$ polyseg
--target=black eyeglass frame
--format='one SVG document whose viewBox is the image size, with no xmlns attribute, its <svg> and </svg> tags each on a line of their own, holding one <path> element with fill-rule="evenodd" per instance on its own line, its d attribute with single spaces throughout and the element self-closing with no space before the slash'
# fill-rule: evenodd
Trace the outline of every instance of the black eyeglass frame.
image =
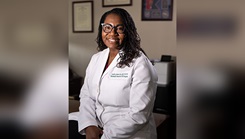
<svg viewBox="0 0 245 139">
<path fill-rule="evenodd" d="M 101 23 L 102 27 L 102 30 L 106 33 L 110 33 L 113 29 L 114 27 L 114 31 L 115 29 L 117 33 L 120 34 L 124 34 L 125 28 L 123 24 L 119 24 L 115 26 L 112 25 L 108 23 Z M 112 27 L 110 31 L 108 32 L 105 31 L 103 27 L 104 25 L 108 25 Z M 123 32 L 121 33 L 118 32 L 118 28 L 116 28 L 120 26 L 124 27 L 123 28 Z"/>
</svg>

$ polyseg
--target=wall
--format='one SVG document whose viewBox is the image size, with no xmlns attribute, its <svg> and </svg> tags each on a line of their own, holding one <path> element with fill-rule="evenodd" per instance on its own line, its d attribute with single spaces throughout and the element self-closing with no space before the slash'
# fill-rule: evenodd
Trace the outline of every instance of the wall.
<svg viewBox="0 0 245 139">
<path fill-rule="evenodd" d="M 146 52 L 150 59 L 159 59 L 163 53 L 164 54 L 176 55 L 176 0 L 174 2 L 173 21 L 141 21 L 141 6 L 142 0 L 133 0 L 133 6 L 126 6 L 120 7 L 126 9 L 130 13 L 134 20 L 140 36 L 142 41 L 141 44 L 142 47 Z M 71 11 L 72 5 L 72 1 L 75 0 L 70 0 L 69 3 L 69 62 L 70 66 L 78 75 L 83 76 L 85 75 L 85 71 L 90 59 L 93 54 L 97 52 L 96 47 L 97 49 L 97 45 L 95 39 L 97 35 L 97 31 L 99 20 L 103 13 L 115 7 L 102 7 L 102 1 L 94 1 L 94 33 L 73 33 L 72 30 L 72 9 Z"/>
<path fill-rule="evenodd" d="M 52 60 L 48 58 L 53 58 L 58 55 L 62 55 L 67 53 L 68 43 L 68 9 L 67 0 L 51 0 L 47 1 L 33 0 L 10 0 L 12 1 L 5 0 L 1 0 L 0 3 L 0 71 L 0 75 L 9 76 L 13 77 L 14 79 L 21 78 L 19 79 L 33 77 L 32 74 L 36 74 L 36 70 L 40 70 L 40 67 L 44 67 L 43 64 L 46 64 Z"/>
<path fill-rule="evenodd" d="M 242 137 L 243 133 L 240 124 L 245 119 L 237 117 L 242 117 L 239 112 L 236 112 L 244 100 L 243 93 L 244 95 L 245 55 L 244 56 L 245 48 L 244 46 L 245 42 L 245 26 L 244 1 L 236 0 L 231 1 L 229 0 L 207 0 L 203 1 L 193 0 L 180 1 L 178 3 L 178 23 L 183 23 L 183 26 L 189 30 L 180 37 L 178 27 L 178 50 L 177 54 L 178 58 L 177 67 L 177 92 L 176 96 L 177 111 L 176 138 L 199 138 L 208 139 L 215 136 L 220 136 Z M 189 26 L 186 22 L 180 22 L 180 19 L 184 19 L 184 21 L 193 21 L 198 18 L 205 22 L 198 21 L 199 28 L 204 27 L 198 31 L 190 31 L 193 26 Z M 226 121 L 232 121 L 233 125 L 223 125 L 223 123 L 229 123 Z M 226 128 L 213 129 L 210 129 L 213 127 L 224 127 Z M 229 105 L 234 107 L 232 109 L 225 109 Z M 227 134 L 226 131 L 233 131 L 231 130 L 236 129 L 234 133 L 229 132 Z M 227 115 L 227 113 L 232 113 L 232 117 Z M 221 19 L 230 19 L 225 22 Z M 229 32 L 225 32 L 228 28 Z M 211 111 L 208 110 L 212 107 Z M 212 134 L 209 133 L 212 130 Z"/>
</svg>

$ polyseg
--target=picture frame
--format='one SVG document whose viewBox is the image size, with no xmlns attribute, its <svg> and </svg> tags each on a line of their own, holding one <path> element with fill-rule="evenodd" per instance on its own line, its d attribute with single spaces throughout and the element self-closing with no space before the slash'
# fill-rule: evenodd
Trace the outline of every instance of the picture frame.
<svg viewBox="0 0 245 139">
<path fill-rule="evenodd" d="M 172 21 L 173 9 L 173 0 L 142 0 L 142 21 L 159 21 L 163 20 L 168 21 Z"/>
<path fill-rule="evenodd" d="M 132 0 L 102 0 L 102 7 L 108 7 L 123 6 L 131 6 L 132 4 Z"/>
<path fill-rule="evenodd" d="M 76 2 L 72 2 L 72 23 L 73 33 L 86 33 L 93 32 L 93 1 L 74 1 Z"/>
</svg>

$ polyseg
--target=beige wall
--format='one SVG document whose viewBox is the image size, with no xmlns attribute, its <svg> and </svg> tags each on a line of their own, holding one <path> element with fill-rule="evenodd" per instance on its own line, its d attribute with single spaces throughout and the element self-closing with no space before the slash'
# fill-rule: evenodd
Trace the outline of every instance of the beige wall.
<svg viewBox="0 0 245 139">
<path fill-rule="evenodd" d="M 14 77 L 14 79 L 21 78 L 29 78 L 33 77 L 32 74 L 36 74 L 39 67 L 43 67 L 52 60 L 48 58 L 53 58 L 58 55 L 67 53 L 68 39 L 68 9 L 67 0 L 51 0 L 47 1 L 33 0 L 1 0 L 0 3 L 0 70 L 0 74 L 2 75 Z"/>
<path fill-rule="evenodd" d="M 141 44 L 142 47 L 146 52 L 150 59 L 159 59 L 162 54 L 167 54 L 176 56 L 176 0 L 174 2 L 173 21 L 141 21 L 141 0 L 133 0 L 133 6 L 126 6 L 120 7 L 126 9 L 130 13 L 134 20 L 136 24 L 137 29 L 142 41 Z M 72 33 L 72 20 L 71 13 L 72 1 L 75 0 L 70 0 L 69 3 L 69 60 L 70 66 L 75 72 L 81 76 L 84 76 L 86 68 L 92 55 L 98 51 L 96 49 L 97 45 L 95 39 L 97 35 L 97 31 L 99 20 L 103 13 L 115 7 L 102 7 L 102 0 L 94 1 L 94 33 Z"/>
<path fill-rule="evenodd" d="M 215 1 L 209 0 L 203 1 L 189 0 L 184 1 L 178 1 L 178 11 L 177 13 L 178 17 L 185 17 L 185 19 L 189 18 L 202 17 L 208 21 L 207 17 L 211 17 L 215 19 L 221 19 L 225 17 L 233 19 L 234 25 L 234 32 L 230 34 L 216 35 L 206 35 L 186 36 L 182 38 L 178 38 L 178 51 L 176 55 L 178 55 L 178 62 L 182 61 L 189 62 L 183 65 L 190 64 L 201 66 L 205 64 L 215 66 L 219 64 L 234 64 L 239 67 L 243 66 L 245 67 L 244 58 L 245 60 L 245 54 L 244 56 L 245 49 L 244 45 L 245 41 L 244 37 L 245 35 L 245 17 L 244 10 L 243 6 L 245 1 L 239 1 L 219 0 Z M 231 8 L 235 6 L 237 8 Z"/>
</svg>

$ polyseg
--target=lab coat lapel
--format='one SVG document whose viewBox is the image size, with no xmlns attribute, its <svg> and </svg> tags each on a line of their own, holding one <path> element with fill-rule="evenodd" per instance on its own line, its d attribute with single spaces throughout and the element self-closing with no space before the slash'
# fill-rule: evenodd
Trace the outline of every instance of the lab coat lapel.
<svg viewBox="0 0 245 139">
<path fill-rule="evenodd" d="M 115 58 L 114 58 L 112 62 L 109 66 L 104 72 L 102 75 L 102 79 L 107 73 L 108 75 L 109 70 L 110 71 L 114 68 L 115 68 L 118 62 L 119 58 L 119 53 L 118 53 Z"/>
<path fill-rule="evenodd" d="M 109 53 L 109 49 L 108 48 L 104 51 L 103 51 L 101 55 L 98 59 L 97 66 L 96 64 L 96 69 L 94 73 L 95 75 L 94 74 L 95 80 L 94 80 L 98 86 L 100 84 L 100 80 L 102 76 L 103 72 L 104 69 L 108 58 Z"/>
</svg>

